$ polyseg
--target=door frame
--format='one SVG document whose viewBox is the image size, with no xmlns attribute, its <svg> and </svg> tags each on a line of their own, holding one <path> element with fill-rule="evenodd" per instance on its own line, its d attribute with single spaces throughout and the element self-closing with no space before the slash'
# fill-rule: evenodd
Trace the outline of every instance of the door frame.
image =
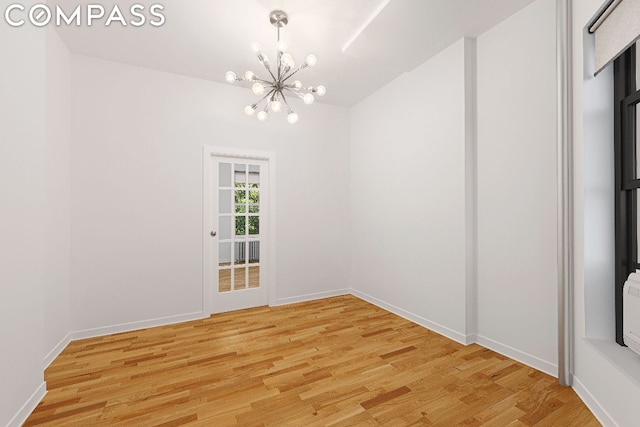
<svg viewBox="0 0 640 427">
<path fill-rule="evenodd" d="M 276 299 L 276 273 L 275 269 L 276 251 L 275 239 L 276 235 L 276 187 L 275 183 L 276 159 L 275 152 L 269 151 L 250 150 L 227 147 L 203 145 L 202 158 L 203 165 L 202 198 L 202 249 L 203 253 L 202 260 L 202 288 L 203 312 L 207 315 L 212 315 L 212 300 L 214 293 L 212 281 L 210 260 L 211 256 L 211 206 L 213 190 L 211 186 L 211 180 L 213 173 L 212 157 L 224 157 L 266 161 L 269 165 L 268 182 L 268 197 L 269 201 L 267 209 L 268 223 L 266 227 L 261 226 L 261 231 L 265 230 L 266 253 L 261 260 L 266 266 L 267 274 L 264 284 L 267 294 L 267 301 L 270 306 L 274 306 Z"/>
</svg>

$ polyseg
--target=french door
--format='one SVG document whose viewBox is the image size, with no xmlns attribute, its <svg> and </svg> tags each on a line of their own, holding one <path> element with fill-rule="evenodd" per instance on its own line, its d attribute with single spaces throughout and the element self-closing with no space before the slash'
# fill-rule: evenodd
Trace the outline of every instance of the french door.
<svg viewBox="0 0 640 427">
<path fill-rule="evenodd" d="M 221 156 L 211 156 L 209 192 L 210 208 L 209 255 L 211 312 L 217 313 L 267 305 L 267 291 L 266 234 L 268 223 L 268 161 Z"/>
</svg>

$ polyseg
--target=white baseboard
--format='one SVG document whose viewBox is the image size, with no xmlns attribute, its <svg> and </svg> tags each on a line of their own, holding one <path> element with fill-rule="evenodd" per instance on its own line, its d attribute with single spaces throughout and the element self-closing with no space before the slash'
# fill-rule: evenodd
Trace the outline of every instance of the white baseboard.
<svg viewBox="0 0 640 427">
<path fill-rule="evenodd" d="M 573 383 L 572 387 L 576 393 L 594 415 L 603 426 L 608 427 L 619 427 L 619 426 L 610 415 L 578 378 L 574 374 L 573 379 Z"/>
<path fill-rule="evenodd" d="M 354 289 L 347 288 L 332 291 L 303 295 L 275 300 L 274 306 L 279 306 L 345 295 L 352 295 L 442 335 L 459 343 L 466 345 L 476 343 L 548 374 L 557 377 L 557 366 L 551 363 L 481 335 L 472 334 L 466 335 L 418 315 L 378 299 L 370 295 Z M 44 358 L 45 368 L 53 361 L 71 341 L 133 331 L 146 328 L 161 326 L 200 319 L 208 317 L 203 311 L 109 326 L 72 332 L 62 339 Z M 618 426 L 607 412 L 579 380 L 574 377 L 574 388 L 576 392 L 603 425 L 608 426 Z M 46 393 L 46 383 L 43 382 L 13 418 L 9 423 L 7 427 L 19 426 L 24 422 Z"/>
<path fill-rule="evenodd" d="M 553 376 L 557 376 L 557 366 L 551 363 L 481 335 L 472 334 L 466 335 L 413 313 L 388 303 L 358 290 L 346 288 L 337 290 L 278 299 L 273 306 L 279 306 L 350 294 L 422 326 L 464 345 L 476 343 Z M 45 367 L 49 365 L 71 341 L 96 337 L 183 322 L 209 317 L 202 312 L 195 312 L 186 314 L 153 319 L 71 332 L 45 356 Z"/>
<path fill-rule="evenodd" d="M 181 315 L 170 316 L 142 321 L 120 324 L 109 326 L 83 330 L 72 332 L 69 335 L 69 340 L 72 341 L 103 336 L 108 335 L 125 332 L 129 332 L 142 329 L 161 326 L 178 323 L 201 319 L 209 316 L 200 311 L 200 312 L 189 313 Z"/>
<path fill-rule="evenodd" d="M 557 365 L 534 356 L 481 335 L 478 335 L 476 342 L 480 345 L 503 355 L 546 373 L 554 377 L 557 377 Z"/>
<path fill-rule="evenodd" d="M 20 427 L 24 423 L 46 394 L 47 392 L 46 387 L 46 383 L 42 382 L 39 386 L 11 420 L 8 423 L 6 427 Z"/>
<path fill-rule="evenodd" d="M 275 300 L 274 306 L 279 306 L 345 295 L 352 295 L 406 319 L 464 345 L 476 343 L 548 374 L 557 377 L 557 366 L 532 355 L 526 353 L 483 336 L 474 334 L 466 335 L 413 313 L 378 299 L 355 289 L 346 288 L 337 290 L 285 298 Z M 166 317 L 71 332 L 45 356 L 45 366 L 49 365 L 71 341 L 102 336 L 200 319 L 208 317 L 203 311 Z M 579 380 L 575 379 L 575 390 L 604 425 L 617 426 L 610 416 L 598 403 Z M 12 420 L 9 425 L 18 425 L 24 421 L 46 393 L 46 383 L 40 387 Z M 10 424 L 17 420 L 21 422 L 17 424 Z"/>
<path fill-rule="evenodd" d="M 275 300 L 274 306 L 279 306 L 286 305 L 303 302 L 311 301 L 320 299 L 333 297 L 345 295 L 348 295 L 352 293 L 351 289 L 339 289 L 339 290 L 310 294 L 293 297 L 278 299 Z"/>
<path fill-rule="evenodd" d="M 66 347 L 71 341 L 71 333 L 69 333 L 44 357 L 44 368 L 46 369 L 55 359 Z"/>
<path fill-rule="evenodd" d="M 463 334 L 425 318 L 378 299 L 355 289 L 351 289 L 351 294 L 368 302 L 393 313 L 428 329 L 464 345 L 470 344 L 469 337 Z"/>
<path fill-rule="evenodd" d="M 553 376 L 557 378 L 557 366 L 552 363 L 480 335 L 474 334 L 466 335 L 439 324 L 414 313 L 408 311 L 383 301 L 357 290 L 352 289 L 351 294 L 384 309 L 442 335 L 464 345 L 467 345 L 475 343 Z"/>
<path fill-rule="evenodd" d="M 466 335 L 466 340 L 465 344 L 467 345 L 474 344 L 478 343 L 478 335 L 475 333 L 471 334 Z"/>
<path fill-rule="evenodd" d="M 45 369 L 49 366 L 71 341 L 108 335 L 117 333 L 128 332 L 151 327 L 161 326 L 205 318 L 204 312 L 196 312 L 182 315 L 171 316 L 147 320 L 91 329 L 76 331 L 68 333 L 44 358 L 44 365 Z"/>
</svg>

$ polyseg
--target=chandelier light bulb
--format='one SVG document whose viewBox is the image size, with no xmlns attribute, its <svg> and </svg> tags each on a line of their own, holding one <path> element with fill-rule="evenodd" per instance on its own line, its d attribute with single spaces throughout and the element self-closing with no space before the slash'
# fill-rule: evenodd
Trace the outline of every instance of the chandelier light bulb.
<svg viewBox="0 0 640 427">
<path fill-rule="evenodd" d="M 263 53 L 262 46 L 256 42 L 251 43 L 251 47 L 258 61 L 268 72 L 268 76 L 262 77 L 249 70 L 238 74 L 232 71 L 228 71 L 223 75 L 227 83 L 244 83 L 241 85 L 248 88 L 259 100 L 244 107 L 244 113 L 248 116 L 256 116 L 259 122 L 267 122 L 269 114 L 282 112 L 286 116 L 289 123 L 294 124 L 298 122 L 299 117 L 289 105 L 290 100 L 287 96 L 294 96 L 307 105 L 313 105 L 317 97 L 323 97 L 327 91 L 326 86 L 304 86 L 300 80 L 293 80 L 293 76 L 303 69 L 316 66 L 318 60 L 316 56 L 312 54 L 307 55 L 304 60 L 300 57 L 295 60 L 293 55 L 289 52 L 287 43 L 280 40 L 280 30 L 288 24 L 289 20 L 288 14 L 281 10 L 273 10 L 269 16 L 269 21 L 278 30 L 275 48 L 274 64 L 269 64 L 269 58 Z"/>
<path fill-rule="evenodd" d="M 295 66 L 295 62 L 291 54 L 287 53 L 284 53 L 281 58 L 282 63 L 287 67 L 292 68 Z"/>
<path fill-rule="evenodd" d="M 315 99 L 313 95 L 310 93 L 306 93 L 303 98 L 303 102 L 307 105 L 311 105 L 313 104 Z"/>
<path fill-rule="evenodd" d="M 292 112 L 288 114 L 287 119 L 288 123 L 293 124 L 295 124 L 298 120 L 299 119 L 298 114 Z"/>
<path fill-rule="evenodd" d="M 306 62 L 309 67 L 314 67 L 317 63 L 317 58 L 315 55 L 311 54 L 309 54 L 306 59 Z"/>
<path fill-rule="evenodd" d="M 225 75 L 225 80 L 229 83 L 234 83 L 236 80 L 236 74 L 232 71 L 227 71 Z"/>
<path fill-rule="evenodd" d="M 278 112 L 282 111 L 282 103 L 276 99 L 275 101 L 271 101 L 271 110 L 275 113 L 280 113 Z"/>
<path fill-rule="evenodd" d="M 258 83 L 254 83 L 252 87 L 252 92 L 257 96 L 263 95 L 265 91 L 265 87 L 262 84 Z"/>
</svg>

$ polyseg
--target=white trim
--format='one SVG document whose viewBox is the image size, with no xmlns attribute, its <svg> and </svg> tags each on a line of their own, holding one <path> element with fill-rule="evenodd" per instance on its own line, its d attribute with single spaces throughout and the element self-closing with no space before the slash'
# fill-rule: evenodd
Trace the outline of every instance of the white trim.
<svg viewBox="0 0 640 427">
<path fill-rule="evenodd" d="M 274 304 L 270 304 L 270 306 L 280 306 L 310 301 L 339 296 L 347 295 L 351 295 L 352 289 L 341 289 L 339 290 L 329 291 L 325 292 L 310 294 L 303 295 L 292 297 L 284 298 L 275 300 Z"/>
<path fill-rule="evenodd" d="M 202 186 L 202 254 L 202 311 L 205 313 L 212 313 L 212 289 L 207 285 L 211 283 L 211 270 L 208 261 L 211 257 L 210 250 L 210 230 L 209 230 L 211 218 L 211 199 L 209 189 L 211 181 L 211 165 L 210 167 L 211 157 L 209 147 L 203 145 L 202 166 L 203 177 Z"/>
<path fill-rule="evenodd" d="M 481 335 L 472 333 L 465 335 L 423 317 L 400 308 L 359 291 L 352 289 L 351 294 L 368 302 L 402 317 L 435 332 L 464 345 L 468 345 L 476 343 L 480 345 L 540 371 L 544 372 L 552 376 L 557 377 L 557 365 L 524 352 Z"/>
<path fill-rule="evenodd" d="M 269 173 L 268 180 L 269 190 L 268 194 L 269 198 L 268 212 L 269 224 L 268 228 L 267 251 L 267 259 L 269 263 L 267 271 L 268 277 L 267 300 L 270 305 L 275 304 L 276 300 L 276 287 L 277 283 L 276 276 L 276 222 L 276 156 L 275 152 L 269 152 L 267 160 L 269 164 Z"/>
<path fill-rule="evenodd" d="M 201 319 L 209 317 L 209 314 L 200 311 L 200 312 L 189 313 L 185 314 L 152 319 L 141 321 L 120 324 L 109 326 L 83 330 L 72 332 L 68 335 L 71 341 L 90 338 L 126 332 L 131 332 L 137 330 L 174 324 Z"/>
<path fill-rule="evenodd" d="M 270 160 L 275 157 L 275 152 L 271 151 L 250 150 L 228 147 L 215 146 L 207 145 L 203 145 L 203 149 L 204 153 L 210 156 L 231 157 L 241 158 L 245 159 Z"/>
<path fill-rule="evenodd" d="M 557 366 L 551 363 L 486 337 L 474 334 L 465 335 L 418 315 L 378 299 L 360 291 L 349 288 L 345 288 L 336 290 L 277 299 L 269 306 L 280 306 L 346 295 L 354 296 L 464 345 L 475 343 L 553 376 L 557 374 Z M 46 367 L 72 341 L 126 332 L 130 332 L 141 329 L 162 326 L 206 318 L 211 314 L 203 312 L 195 312 L 186 314 L 159 318 L 71 332 L 45 356 Z M 606 411 L 580 381 L 574 377 L 574 388 L 576 392 L 603 425 L 618 426 Z M 18 426 L 22 424 L 39 403 L 46 393 L 46 385 L 44 382 L 23 406 L 6 427 Z"/>
<path fill-rule="evenodd" d="M 45 370 L 66 347 L 72 340 L 71 337 L 72 333 L 68 333 L 44 358 L 44 364 Z"/>
<path fill-rule="evenodd" d="M 210 196 L 207 190 L 211 179 L 211 164 L 210 160 L 212 156 L 240 158 L 244 159 L 261 160 L 268 162 L 269 177 L 268 204 L 268 210 L 267 214 L 269 223 L 267 230 L 267 255 L 264 260 L 267 268 L 267 301 L 270 306 L 277 306 L 276 295 L 276 185 L 276 153 L 272 151 L 251 150 L 218 146 L 202 145 L 203 153 L 202 159 L 203 165 L 202 198 L 203 202 L 202 231 L 203 235 L 202 250 L 202 301 L 203 312 L 209 315 L 212 314 L 212 304 L 213 290 L 209 284 L 211 283 L 210 270 L 208 263 L 210 256 L 209 234 L 210 220 Z"/>
<path fill-rule="evenodd" d="M 383 301 L 357 290 L 352 289 L 351 294 L 368 302 L 415 323 L 437 333 L 464 345 L 471 344 L 470 337 L 444 326 L 420 316 Z"/>
<path fill-rule="evenodd" d="M 572 387 L 576 393 L 588 408 L 603 426 L 609 426 L 620 427 L 602 405 L 596 399 L 579 379 L 574 374 L 573 379 L 573 383 Z"/>
<path fill-rule="evenodd" d="M 37 406 L 47 393 L 46 387 L 46 383 L 42 382 L 29 398 L 18 411 L 11 420 L 7 423 L 6 427 L 19 427 L 26 421 L 29 416 Z"/>
<path fill-rule="evenodd" d="M 477 344 L 501 354 L 552 376 L 557 377 L 558 366 L 554 364 L 532 355 L 496 341 L 478 334 L 477 339 Z"/>
<path fill-rule="evenodd" d="M 477 42 L 475 38 L 464 37 L 464 55 L 465 93 L 465 139 L 465 332 L 467 336 L 466 342 L 469 343 L 469 334 L 475 334 L 478 329 L 478 309 L 477 305 L 478 283 L 478 224 L 477 215 L 478 209 L 477 196 L 478 192 L 477 153 L 478 136 L 477 101 Z"/>
<path fill-rule="evenodd" d="M 557 187 L 557 282 L 558 317 L 557 321 L 558 357 L 557 376 L 560 385 L 570 386 L 573 357 L 573 336 L 572 321 L 573 317 L 574 261 L 573 180 L 573 105 L 572 16 L 572 0 L 556 0 L 556 62 L 557 84 L 557 163 L 556 167 Z"/>
</svg>

